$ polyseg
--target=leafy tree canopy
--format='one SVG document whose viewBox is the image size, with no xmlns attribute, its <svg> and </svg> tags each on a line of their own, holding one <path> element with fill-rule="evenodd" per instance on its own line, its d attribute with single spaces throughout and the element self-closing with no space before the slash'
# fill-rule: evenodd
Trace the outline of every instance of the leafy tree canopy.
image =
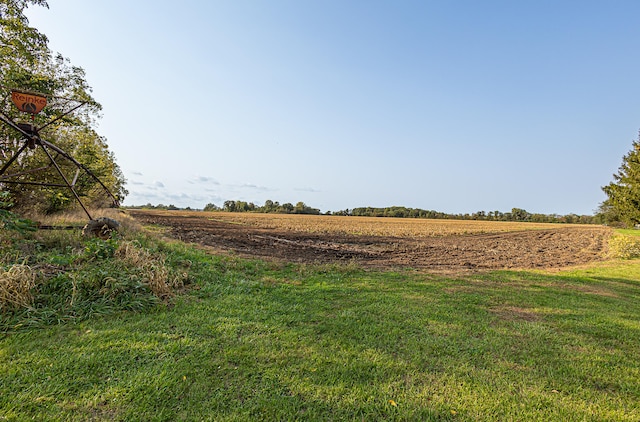
<svg viewBox="0 0 640 422">
<path fill-rule="evenodd" d="M 58 119 L 40 132 L 40 136 L 68 153 L 96 175 L 117 198 L 122 199 L 128 193 L 124 187 L 125 179 L 104 139 L 94 129 L 101 106 L 92 96 L 82 68 L 71 65 L 70 61 L 59 54 L 55 54 L 49 49 L 47 37 L 29 24 L 25 11 L 30 6 L 48 7 L 46 0 L 0 0 L 0 95 L 0 110 L 14 121 L 31 122 L 30 117 L 17 110 L 10 100 L 10 89 L 16 89 L 40 93 L 47 95 L 47 105 L 42 112 L 34 116 L 33 124 L 39 127 Z M 12 184 L 4 183 L 0 188 L 10 192 L 17 209 L 34 209 L 46 212 L 55 212 L 75 206 L 71 192 L 65 187 L 44 187 L 25 184 Z M 7 175 L 20 173 L 20 182 L 61 183 L 60 176 L 40 148 L 25 150 L 7 171 Z M 104 206 L 110 202 L 101 186 L 84 171 L 77 173 L 78 167 L 71 161 L 58 156 L 57 162 L 68 179 L 76 181 L 75 188 L 79 195 L 92 206 Z M 21 134 L 3 123 L 0 127 L 0 163 L 7 162 L 25 143 Z M 70 109 L 82 102 L 87 103 L 73 113 L 62 117 Z"/>
</svg>

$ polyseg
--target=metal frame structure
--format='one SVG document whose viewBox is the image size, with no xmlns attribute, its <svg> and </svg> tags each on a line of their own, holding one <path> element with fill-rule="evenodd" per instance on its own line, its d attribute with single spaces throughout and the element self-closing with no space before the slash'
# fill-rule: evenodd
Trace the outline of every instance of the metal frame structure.
<svg viewBox="0 0 640 422">
<path fill-rule="evenodd" d="M 24 143 L 9 160 L 8 159 L 0 169 L 0 184 L 21 184 L 56 187 L 65 187 L 69 189 L 84 211 L 90 220 L 94 220 L 81 200 L 74 187 L 81 170 L 85 172 L 95 180 L 106 192 L 113 200 L 114 206 L 119 206 L 119 201 L 99 178 L 88 168 L 76 160 L 69 154 L 55 145 L 41 138 L 40 131 L 73 112 L 87 103 L 86 101 L 69 100 L 64 99 L 70 101 L 77 101 L 79 104 L 54 119 L 39 127 L 32 124 L 22 123 L 16 122 L 9 116 L 0 110 L 0 121 L 19 133 L 23 137 Z M 34 149 L 39 146 L 44 151 L 50 162 L 49 166 L 24 171 L 8 175 L 4 175 L 6 171 L 27 148 Z M 24 181 L 16 180 L 16 178 L 23 175 L 40 171 L 50 168 L 52 165 L 65 183 L 64 184 Z M 56 157 L 60 156 L 65 158 L 77 166 L 76 174 L 71 182 L 65 175 L 50 151 L 56 152 Z"/>
</svg>

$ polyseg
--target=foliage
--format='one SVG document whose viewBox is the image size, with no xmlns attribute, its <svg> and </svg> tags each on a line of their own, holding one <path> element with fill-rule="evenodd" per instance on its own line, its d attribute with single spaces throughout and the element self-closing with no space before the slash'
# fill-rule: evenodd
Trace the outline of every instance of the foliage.
<svg viewBox="0 0 640 422">
<path fill-rule="evenodd" d="M 607 225 L 613 227 L 623 228 L 626 224 L 622 222 L 619 211 L 611 205 L 609 200 L 607 199 L 600 204 L 597 211 L 596 215 L 594 218 L 597 223 Z"/>
<path fill-rule="evenodd" d="M 129 208 L 155 209 L 160 210 L 180 210 L 180 208 L 172 204 L 168 205 L 160 204 L 156 205 L 150 204 L 152 203 L 147 203 L 147 204 L 139 206 L 134 206 Z"/>
<path fill-rule="evenodd" d="M 248 202 L 236 200 L 228 200 L 225 201 L 221 210 L 228 212 L 247 212 L 270 213 L 295 214 L 311 214 L 316 215 L 320 214 L 320 210 L 318 209 L 307 206 L 304 202 L 299 202 L 294 206 L 293 204 L 289 203 L 280 204 L 278 201 L 266 200 L 264 206 L 257 206 L 252 202 Z"/>
<path fill-rule="evenodd" d="M 637 141 L 633 141 L 631 151 L 623 157 L 623 162 L 619 169 L 618 173 L 613 175 L 614 179 L 610 184 L 602 188 L 608 197 L 600 209 L 605 212 L 604 216 L 610 220 L 616 221 L 618 220 L 630 227 L 640 224 L 640 133 Z"/>
<path fill-rule="evenodd" d="M 40 133 L 41 138 L 54 144 L 65 151 L 97 176 L 117 198 L 121 199 L 128 193 L 124 187 L 125 179 L 106 143 L 105 139 L 97 134 L 93 128 L 101 107 L 93 98 L 82 68 L 71 65 L 68 59 L 49 50 L 47 38 L 36 29 L 30 26 L 24 10 L 31 5 L 48 6 L 45 0 L 0 0 L 0 87 L 3 93 L 0 109 L 5 115 L 18 122 L 26 117 L 14 107 L 9 99 L 9 89 L 18 89 L 41 93 L 47 97 L 47 105 L 42 112 L 33 117 L 33 124 L 38 127 L 48 124 Z M 43 187 L 26 184 L 7 184 L 2 188 L 10 191 L 18 209 L 51 213 L 67 209 L 76 205 L 71 192 L 65 187 Z M 24 150 L 8 170 L 6 174 L 20 174 L 19 180 L 23 182 L 39 182 L 61 184 L 62 179 L 41 147 Z M 76 180 L 75 190 L 92 207 L 104 206 L 109 200 L 103 189 L 84 169 L 77 174 L 78 167 L 66 157 L 58 156 L 56 161 L 68 180 Z M 0 161 L 8 161 L 25 144 L 22 135 L 6 125 L 0 125 Z M 71 114 L 62 117 L 72 106 L 85 102 L 84 106 Z"/>
<path fill-rule="evenodd" d="M 22 218 L 8 210 L 14 206 L 10 199 L 10 192 L 0 192 L 0 229 L 18 232 L 22 234 L 26 232 L 34 231 L 35 229 L 34 223 L 30 220 Z"/>
<path fill-rule="evenodd" d="M 84 257 L 90 260 L 98 260 L 111 258 L 113 257 L 118 246 L 118 242 L 117 237 L 106 239 L 107 240 L 96 237 L 90 238 L 84 243 Z"/>
<path fill-rule="evenodd" d="M 523 209 L 517 208 L 512 208 L 511 212 L 491 211 L 481 211 L 471 214 L 453 214 L 430 210 L 411 208 L 400 206 L 379 208 L 371 207 L 361 207 L 334 213 L 334 215 L 344 215 L 378 217 L 415 218 L 468 220 L 529 222 L 542 223 L 577 223 L 586 224 L 595 223 L 594 218 L 590 216 L 580 216 L 573 214 L 569 214 L 564 216 L 556 215 L 548 215 L 536 213 L 532 214 Z"/>
<path fill-rule="evenodd" d="M 609 255 L 614 258 L 629 259 L 640 258 L 640 237 L 619 233 L 609 239 Z"/>
</svg>

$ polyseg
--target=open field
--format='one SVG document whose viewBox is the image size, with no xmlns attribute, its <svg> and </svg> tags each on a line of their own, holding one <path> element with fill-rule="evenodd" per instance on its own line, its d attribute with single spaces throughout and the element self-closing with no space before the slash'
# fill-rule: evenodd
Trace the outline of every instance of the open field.
<svg viewBox="0 0 640 422">
<path fill-rule="evenodd" d="M 210 243 L 209 248 L 160 239 L 123 214 L 114 214 L 124 225 L 119 237 L 108 240 L 83 238 L 77 230 L 4 233 L 0 248 L 4 265 L 28 270 L 37 280 L 29 306 L 3 308 L 0 314 L 0 420 L 103 421 L 251 421 L 255 420 L 354 421 L 636 421 L 640 419 L 640 260 L 612 260 L 588 263 L 572 269 L 469 271 L 449 260 L 446 274 L 432 272 L 428 262 L 449 251 L 488 265 L 485 248 L 492 241 L 513 264 L 522 255 L 566 265 L 571 254 L 600 260 L 609 231 L 598 227 L 512 225 L 513 231 L 499 232 L 507 225 L 488 225 L 477 233 L 414 237 L 381 231 L 377 235 L 314 231 L 323 220 L 337 225 L 351 220 L 331 217 L 277 216 L 281 224 L 298 224 L 298 230 L 261 226 L 256 215 L 133 212 L 138 220 L 165 234 Z M 161 275 L 174 290 L 150 296 L 149 288 Z M 403 254 L 421 264 L 426 272 L 401 268 Z M 377 230 L 396 221 L 362 219 Z M 363 252 L 342 257 L 335 252 L 339 250 Z M 587 255 L 574 247 L 584 239 Z M 552 250 L 527 252 L 531 245 Z M 49 224 L 76 224 L 71 218 Z M 457 222 L 443 221 L 454 231 Z"/>
<path fill-rule="evenodd" d="M 453 235 L 459 235 L 493 233 L 503 233 L 517 231 L 552 229 L 558 228 L 560 224 L 540 223 L 503 222 L 467 220 L 428 219 L 406 218 L 334 216 L 266 213 L 247 213 L 211 212 L 149 210 L 139 210 L 133 209 L 129 211 L 132 215 L 147 218 L 151 216 L 161 217 L 192 218 L 203 218 L 207 220 L 265 229 L 271 229 L 286 232 L 317 233 L 329 235 L 343 234 L 350 235 L 388 237 L 407 237 L 420 238 Z M 560 227 L 584 227 L 584 225 L 563 225 Z"/>
<path fill-rule="evenodd" d="M 363 270 L 355 266 L 294 264 L 218 255 L 177 242 L 159 243 L 142 235 L 128 241 L 154 254 L 161 254 L 170 267 L 188 268 L 189 288 L 173 298 L 170 304 L 138 312 L 126 312 L 28 329 L 0 333 L 0 420 L 93 421 L 295 421 L 640 421 L 640 261 L 610 261 L 562 271 L 501 271 L 440 275 L 406 271 Z M 118 255 L 95 258 L 107 280 L 123 282 L 131 276 L 105 270 L 120 265 Z M 61 263 L 67 241 L 55 249 L 41 248 L 45 261 Z M 58 276 L 56 284 L 73 282 Z"/>
<path fill-rule="evenodd" d="M 451 271 L 519 268 L 560 268 L 603 260 L 611 230 L 598 226 L 472 221 L 297 215 L 239 213 L 138 210 L 129 210 L 138 222 L 166 227 L 165 234 L 176 239 L 206 246 L 218 252 L 230 252 L 237 255 L 290 262 L 318 263 L 353 262 L 367 267 L 382 268 L 408 267 L 433 271 Z"/>
</svg>

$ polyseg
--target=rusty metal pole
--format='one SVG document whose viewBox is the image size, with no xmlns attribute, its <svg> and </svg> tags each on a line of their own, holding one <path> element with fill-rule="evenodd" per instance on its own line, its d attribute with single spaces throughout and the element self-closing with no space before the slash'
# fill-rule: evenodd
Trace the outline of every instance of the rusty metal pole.
<svg viewBox="0 0 640 422">
<path fill-rule="evenodd" d="M 41 144 L 42 149 L 43 149 L 58 172 L 65 182 L 67 186 L 71 191 L 82 208 L 90 220 L 94 220 L 90 214 L 82 202 L 79 196 L 62 171 L 51 155 L 48 151 L 45 145 Z"/>
<path fill-rule="evenodd" d="M 27 147 L 28 145 L 28 140 L 17 152 L 10 160 L 6 162 L 4 166 L 0 169 L 0 176 L 4 174 L 4 173 L 7 169 L 18 157 Z"/>
</svg>

